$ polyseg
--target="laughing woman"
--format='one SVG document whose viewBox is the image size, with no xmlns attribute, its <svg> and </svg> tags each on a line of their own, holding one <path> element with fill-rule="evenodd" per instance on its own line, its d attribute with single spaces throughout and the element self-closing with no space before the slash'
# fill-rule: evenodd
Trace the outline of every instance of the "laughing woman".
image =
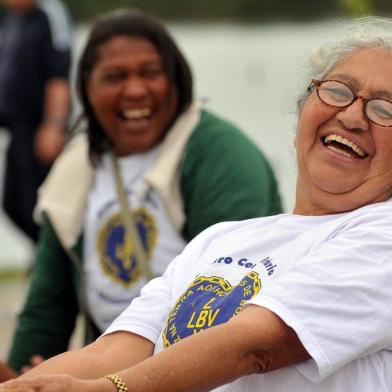
<svg viewBox="0 0 392 392">
<path fill-rule="evenodd" d="M 2 390 L 35 391 L 161 391 L 280 392 L 294 391 L 309 392 L 391 392 L 392 381 L 392 22 L 386 20 L 368 19 L 359 21 L 342 40 L 330 44 L 313 53 L 307 89 L 301 97 L 297 133 L 295 141 L 298 166 L 296 202 L 293 213 L 238 222 L 220 223 L 198 235 L 169 266 L 163 277 L 155 279 L 143 288 L 142 293 L 114 322 L 102 338 L 84 349 L 53 358 L 20 379 L 4 385 Z"/>
<path fill-rule="evenodd" d="M 269 165 L 258 149 L 234 126 L 201 108 L 192 98 L 192 78 L 188 64 L 168 33 L 160 23 L 145 14 L 127 11 L 110 14 L 97 22 L 93 28 L 81 57 L 78 72 L 78 89 L 87 122 L 87 137 L 76 137 L 56 163 L 40 194 L 37 212 L 43 223 L 35 268 L 25 306 L 19 318 L 8 362 L 17 371 L 32 359 L 33 364 L 66 350 L 80 309 L 88 318 L 87 341 L 95 340 L 139 293 L 148 279 L 162 274 L 170 261 L 198 233 L 214 223 L 274 214 L 281 210 L 275 179 Z"/>
</svg>

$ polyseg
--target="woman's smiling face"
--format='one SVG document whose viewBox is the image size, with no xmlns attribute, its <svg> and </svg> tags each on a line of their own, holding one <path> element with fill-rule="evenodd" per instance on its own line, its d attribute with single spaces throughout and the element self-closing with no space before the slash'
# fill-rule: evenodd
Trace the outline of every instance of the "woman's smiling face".
<svg viewBox="0 0 392 392">
<path fill-rule="evenodd" d="M 148 40 L 136 37 L 118 36 L 102 44 L 98 52 L 99 56 L 90 76 L 87 86 L 87 93 L 89 101 L 97 118 L 113 145 L 116 153 L 121 156 L 149 150 L 163 138 L 174 119 L 177 109 L 177 96 L 176 87 L 170 84 L 161 56 L 156 47 Z"/>
<path fill-rule="evenodd" d="M 363 100 L 359 98 L 346 108 L 339 108 L 328 106 L 319 99 L 314 88 L 300 112 L 297 135 L 295 141 L 298 165 L 297 197 L 294 212 L 299 214 L 316 215 L 349 211 L 364 205 L 387 200 L 392 194 L 392 128 L 379 126 L 369 121 L 364 113 Z M 343 82 L 356 94 L 368 98 L 380 98 L 392 100 L 392 53 L 383 49 L 362 49 L 355 52 L 338 63 L 324 79 L 331 79 Z"/>
</svg>

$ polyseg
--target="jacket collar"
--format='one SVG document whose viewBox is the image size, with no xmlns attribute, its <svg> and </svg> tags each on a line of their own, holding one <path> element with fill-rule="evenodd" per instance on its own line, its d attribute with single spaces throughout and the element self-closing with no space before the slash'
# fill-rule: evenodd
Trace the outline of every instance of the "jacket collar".
<svg viewBox="0 0 392 392">
<path fill-rule="evenodd" d="M 38 201 L 34 213 L 35 220 L 40 223 L 44 214 L 48 216 L 56 232 L 61 243 L 65 249 L 72 248 L 76 243 L 83 229 L 84 216 L 88 194 L 94 177 L 94 169 L 89 159 L 87 135 L 83 133 L 76 136 L 72 139 L 54 164 L 47 178 L 38 191 Z M 201 117 L 201 107 L 199 103 L 194 102 L 175 122 L 163 140 L 156 162 L 146 176 L 144 196 L 151 187 L 160 194 L 168 215 L 176 229 L 180 231 L 185 221 L 185 217 L 180 187 L 180 168 L 187 142 L 193 131 L 196 127 Z"/>
</svg>

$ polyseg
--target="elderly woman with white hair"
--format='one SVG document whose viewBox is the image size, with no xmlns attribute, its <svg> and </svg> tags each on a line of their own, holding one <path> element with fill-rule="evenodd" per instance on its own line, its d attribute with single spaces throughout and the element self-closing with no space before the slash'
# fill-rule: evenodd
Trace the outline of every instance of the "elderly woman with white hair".
<svg viewBox="0 0 392 392">
<path fill-rule="evenodd" d="M 390 391 L 392 384 L 392 39 L 392 22 L 375 18 L 357 21 L 345 37 L 314 52 L 310 58 L 308 89 L 300 100 L 298 126 L 295 142 L 298 166 L 298 176 L 295 208 L 292 213 L 238 222 L 221 223 L 208 229 L 195 238 L 171 264 L 163 277 L 152 280 L 98 341 L 80 350 L 63 354 L 42 364 L 21 378 L 4 384 L 0 390 L 51 392 L 56 391 L 243 391 L 305 392 Z"/>
</svg>

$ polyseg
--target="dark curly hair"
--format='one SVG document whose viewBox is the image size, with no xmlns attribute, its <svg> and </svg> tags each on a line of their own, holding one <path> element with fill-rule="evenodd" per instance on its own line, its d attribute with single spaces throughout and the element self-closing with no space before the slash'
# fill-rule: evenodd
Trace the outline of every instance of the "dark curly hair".
<svg viewBox="0 0 392 392">
<path fill-rule="evenodd" d="M 96 21 L 90 34 L 79 62 L 76 79 L 76 89 L 83 108 L 83 113 L 81 117 L 87 119 L 87 129 L 89 144 L 89 154 L 93 163 L 97 163 L 101 155 L 111 147 L 111 143 L 96 117 L 87 95 L 87 85 L 94 67 L 98 60 L 100 47 L 109 40 L 118 36 L 140 37 L 149 41 L 155 45 L 162 59 L 170 85 L 175 86 L 178 96 L 178 105 L 174 120 L 188 108 L 192 100 L 193 92 L 193 82 L 190 67 L 171 36 L 164 26 L 155 18 L 140 11 L 132 10 L 121 10 L 107 14 Z"/>
</svg>

